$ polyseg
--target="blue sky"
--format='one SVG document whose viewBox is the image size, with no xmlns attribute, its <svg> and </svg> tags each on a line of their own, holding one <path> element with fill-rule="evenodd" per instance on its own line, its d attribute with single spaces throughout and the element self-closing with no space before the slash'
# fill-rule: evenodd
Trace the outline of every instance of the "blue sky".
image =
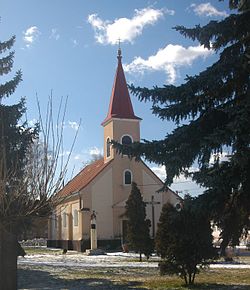
<svg viewBox="0 0 250 290">
<path fill-rule="evenodd" d="M 117 62 L 116 56 L 118 39 L 121 39 L 122 58 L 127 81 L 136 85 L 150 87 L 156 85 L 161 86 L 168 83 L 181 84 L 184 80 L 185 76 L 197 74 L 216 60 L 217 56 L 211 51 L 206 50 L 197 43 L 183 37 L 171 27 L 178 25 L 192 27 L 197 24 L 203 25 L 212 20 L 221 20 L 229 14 L 228 1 L 192 1 L 170 0 L 149 1 L 137 0 L 132 1 L 90 0 L 1 0 L 1 19 L 0 28 L 1 42 L 16 34 L 14 69 L 8 78 L 12 76 L 16 70 L 21 69 L 23 73 L 23 81 L 9 101 L 14 102 L 22 96 L 26 96 L 27 106 L 27 118 L 31 123 L 38 118 L 36 95 L 39 100 L 42 110 L 45 110 L 48 99 L 52 92 L 55 115 L 61 99 L 68 97 L 68 101 L 64 127 L 64 153 L 67 155 L 80 120 L 81 124 L 71 158 L 69 172 L 75 166 L 75 173 L 91 158 L 91 154 L 101 152 L 103 147 L 103 129 L 100 124 L 106 116 Z M 150 104 L 140 103 L 135 97 L 131 96 L 135 113 L 143 119 L 141 123 L 141 138 L 152 140 L 162 138 L 173 129 L 173 124 L 169 122 L 163 122 L 151 114 Z M 188 189 L 191 194 L 196 194 L 201 191 L 188 181 L 180 179 L 173 188 L 184 191 Z M 158 167 L 157 174 L 162 175 L 163 169 Z"/>
</svg>

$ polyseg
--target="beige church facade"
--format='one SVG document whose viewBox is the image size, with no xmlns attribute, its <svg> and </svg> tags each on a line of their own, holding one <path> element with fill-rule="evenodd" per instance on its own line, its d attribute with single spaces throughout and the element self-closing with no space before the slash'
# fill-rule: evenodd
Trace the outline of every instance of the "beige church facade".
<svg viewBox="0 0 250 290">
<path fill-rule="evenodd" d="M 52 216 L 49 221 L 48 238 L 48 246 L 59 247 L 66 249 L 74 249 L 79 251 L 83 251 L 90 247 L 90 238 L 91 216 L 94 212 L 96 215 L 96 221 L 97 239 L 98 247 L 109 249 L 120 247 L 125 241 L 126 231 L 126 218 L 124 215 L 126 201 L 131 191 L 131 185 L 132 181 L 136 182 L 140 190 L 144 200 L 147 204 L 146 209 L 147 218 L 151 220 L 151 237 L 154 238 L 162 207 L 165 203 L 169 202 L 176 205 L 180 200 L 177 194 L 169 189 L 163 192 L 157 192 L 163 185 L 162 181 L 158 178 L 144 162 L 140 161 L 131 160 L 125 155 L 119 155 L 111 146 L 110 141 L 115 140 L 121 143 L 126 144 L 136 141 L 140 141 L 140 125 L 141 119 L 134 114 L 133 108 L 129 94 L 123 69 L 121 59 L 121 52 L 119 48 L 118 53 L 118 63 L 115 77 L 107 116 L 102 123 L 104 130 L 104 157 L 87 166 L 82 170 L 70 181 L 66 185 L 58 194 L 61 199 L 60 204 L 56 207 Z"/>
</svg>

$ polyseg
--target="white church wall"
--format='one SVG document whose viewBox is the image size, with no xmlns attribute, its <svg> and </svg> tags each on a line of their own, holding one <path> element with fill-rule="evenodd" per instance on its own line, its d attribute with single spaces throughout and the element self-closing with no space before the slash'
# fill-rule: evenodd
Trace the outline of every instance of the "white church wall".
<svg viewBox="0 0 250 290">
<path fill-rule="evenodd" d="M 92 209 L 96 211 L 97 215 L 97 235 L 98 239 L 113 239 L 113 211 L 112 207 L 113 203 L 112 177 L 112 167 L 104 173 L 104 174 L 97 178 L 96 182 L 92 185 Z"/>
</svg>

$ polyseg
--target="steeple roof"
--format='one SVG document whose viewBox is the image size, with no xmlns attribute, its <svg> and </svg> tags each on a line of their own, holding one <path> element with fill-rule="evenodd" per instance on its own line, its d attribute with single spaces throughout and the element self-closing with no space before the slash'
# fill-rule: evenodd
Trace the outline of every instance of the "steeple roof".
<svg viewBox="0 0 250 290">
<path fill-rule="evenodd" d="M 102 123 L 102 125 L 103 125 L 112 118 L 130 119 L 134 119 L 141 120 L 141 118 L 137 117 L 134 113 L 127 85 L 126 80 L 123 69 L 121 60 L 122 58 L 121 54 L 121 50 L 119 47 L 118 52 L 118 57 L 117 55 L 118 63 L 113 86 L 110 101 L 108 113 L 105 119 Z"/>
</svg>

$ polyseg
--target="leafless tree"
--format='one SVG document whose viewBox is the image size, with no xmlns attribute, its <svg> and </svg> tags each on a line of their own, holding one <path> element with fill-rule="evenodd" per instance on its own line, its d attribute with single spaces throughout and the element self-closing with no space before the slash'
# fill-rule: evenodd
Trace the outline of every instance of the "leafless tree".
<svg viewBox="0 0 250 290">
<path fill-rule="evenodd" d="M 0 285 L 6 285 L 4 289 L 16 289 L 17 285 L 16 273 L 17 265 L 17 237 L 21 233 L 25 226 L 30 224 L 35 219 L 39 217 L 47 217 L 51 214 L 52 210 L 62 200 L 55 194 L 62 188 L 67 171 L 67 167 L 76 138 L 77 134 L 76 132 L 69 155 L 65 158 L 63 153 L 64 149 L 63 132 L 67 101 L 62 100 L 57 113 L 55 114 L 51 94 L 46 109 L 45 117 L 42 116 L 40 105 L 38 101 L 39 120 L 33 130 L 40 129 L 37 137 L 34 133 L 34 139 L 27 151 L 25 158 L 25 165 L 22 174 L 20 175 L 15 165 L 9 171 L 7 168 L 8 156 L 2 143 L 0 158 L 0 193 Z M 32 128 L 20 128 L 23 130 L 32 130 Z M 54 115 L 57 117 L 54 121 Z"/>
</svg>

